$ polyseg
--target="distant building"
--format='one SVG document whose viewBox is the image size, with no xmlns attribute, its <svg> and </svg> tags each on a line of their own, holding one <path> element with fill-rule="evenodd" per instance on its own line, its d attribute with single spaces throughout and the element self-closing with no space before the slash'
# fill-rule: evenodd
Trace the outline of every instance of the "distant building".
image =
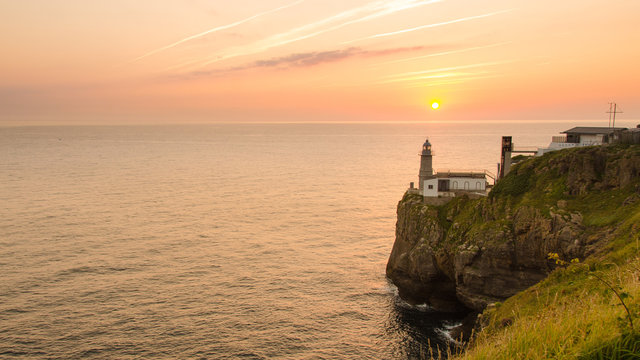
<svg viewBox="0 0 640 360">
<path fill-rule="evenodd" d="M 434 173 L 432 163 L 433 154 L 431 142 L 427 139 L 423 145 L 421 155 L 421 164 L 419 174 L 419 188 L 415 189 L 412 182 L 409 192 L 422 194 L 425 198 L 437 198 L 439 197 L 452 198 L 458 195 L 466 194 L 472 196 L 486 196 L 487 186 L 487 175 L 486 171 L 480 172 L 456 171 L 442 171 Z"/>
<path fill-rule="evenodd" d="M 635 128 L 619 131 L 621 132 L 616 132 L 614 138 L 613 142 L 617 143 L 628 144 L 640 144 L 640 123 Z"/>
<path fill-rule="evenodd" d="M 619 137 L 621 133 L 629 129 L 623 128 L 600 127 L 574 127 L 574 128 L 561 132 L 565 136 L 553 136 L 552 141 L 547 148 L 540 148 L 536 155 L 540 156 L 547 152 L 575 147 L 601 145 L 615 142 Z"/>
<path fill-rule="evenodd" d="M 501 161 L 498 165 L 498 175 L 500 179 L 508 174 L 512 165 L 526 157 L 520 156 L 512 159 L 512 153 L 522 153 L 535 154 L 535 156 L 541 156 L 548 152 L 569 148 L 623 143 L 624 144 L 640 144 L 640 123 L 636 128 L 594 127 L 577 127 L 561 132 L 562 136 L 552 136 L 552 140 L 548 147 L 544 148 L 540 148 L 528 149 L 524 147 L 515 148 L 511 136 L 502 136 L 502 150 Z"/>
<path fill-rule="evenodd" d="M 580 144 L 581 146 L 600 145 L 608 143 L 612 140 L 615 133 L 619 131 L 626 130 L 626 128 L 595 127 L 594 127 L 575 127 L 560 133 L 566 134 L 566 143 L 571 143 Z"/>
<path fill-rule="evenodd" d="M 511 158 L 513 153 L 529 153 L 539 157 L 548 152 L 564 149 L 577 147 L 592 146 L 617 143 L 640 144 L 640 124 L 635 128 L 629 129 L 625 128 L 603 127 L 577 127 L 561 132 L 561 136 L 552 136 L 552 140 L 548 147 L 544 148 L 537 148 L 537 151 L 523 148 L 515 148 L 513 144 L 510 136 L 503 136 L 502 143 L 502 153 L 501 162 L 498 166 L 498 170 L 499 178 L 504 177 L 509 171 L 515 160 Z"/>
</svg>

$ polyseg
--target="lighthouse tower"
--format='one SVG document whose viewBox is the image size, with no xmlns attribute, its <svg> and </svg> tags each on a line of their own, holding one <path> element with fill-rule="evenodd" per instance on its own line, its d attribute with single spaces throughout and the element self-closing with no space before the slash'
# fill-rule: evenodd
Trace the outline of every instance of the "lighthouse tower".
<svg viewBox="0 0 640 360">
<path fill-rule="evenodd" d="M 420 155 L 421 157 L 421 161 L 419 175 L 419 188 L 422 192 L 424 189 L 424 182 L 429 176 L 433 175 L 432 160 L 432 147 L 428 139 L 427 139 L 423 145 L 422 151 Z"/>
</svg>

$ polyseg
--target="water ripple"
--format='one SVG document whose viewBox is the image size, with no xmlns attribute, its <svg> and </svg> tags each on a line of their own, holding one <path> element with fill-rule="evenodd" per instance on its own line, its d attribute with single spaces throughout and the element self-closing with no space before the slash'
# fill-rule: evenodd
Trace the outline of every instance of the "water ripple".
<svg viewBox="0 0 640 360">
<path fill-rule="evenodd" d="M 428 341 L 439 345 L 445 340 L 436 329 L 446 326 L 451 318 L 402 303 L 384 277 L 386 260 L 394 238 L 396 203 L 417 173 L 416 151 L 427 133 L 439 149 L 438 168 L 493 167 L 499 151 L 494 123 L 469 132 L 469 124 L 411 125 L 305 125 L 293 124 L 130 127 L 41 127 L 0 129 L 0 234 L 0 358 L 89 358 L 334 359 L 355 358 L 390 359 L 417 358 Z M 521 126 L 500 132 L 531 137 L 542 132 L 546 142 L 549 131 Z M 465 163 L 448 164 L 449 159 L 468 159 L 468 153 L 478 157 Z"/>
</svg>

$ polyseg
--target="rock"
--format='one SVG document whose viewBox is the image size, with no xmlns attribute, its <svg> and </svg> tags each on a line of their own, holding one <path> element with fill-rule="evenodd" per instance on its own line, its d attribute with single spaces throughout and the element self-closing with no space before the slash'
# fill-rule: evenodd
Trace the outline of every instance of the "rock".
<svg viewBox="0 0 640 360">
<path fill-rule="evenodd" d="M 612 236 L 610 230 L 586 231 L 582 213 L 569 211 L 569 203 L 565 198 L 540 207 L 515 202 L 510 196 L 496 196 L 481 200 L 458 199 L 440 207 L 425 205 L 420 196 L 407 194 L 398 205 L 395 242 L 386 269 L 387 277 L 399 287 L 400 296 L 413 303 L 425 302 L 437 310 L 457 311 L 465 308 L 480 312 L 489 304 L 501 301 L 544 279 L 557 264 L 548 260 L 548 253 L 558 253 L 561 259 L 582 259 L 600 249 Z M 544 171 L 520 171 L 521 176 L 540 176 L 551 173 L 566 177 L 566 196 L 585 194 L 590 191 L 601 191 L 623 187 L 638 181 L 640 177 L 640 156 L 622 156 L 614 154 L 605 147 L 595 147 L 566 152 L 566 156 L 551 157 Z M 554 188 L 548 184 L 541 183 L 543 194 L 553 194 Z M 635 193 L 623 202 L 628 205 L 635 203 L 640 197 Z M 530 181 L 525 178 L 526 184 L 536 184 Z M 524 162 L 525 166 L 535 166 Z M 540 209 L 548 209 L 546 214 Z"/>
<path fill-rule="evenodd" d="M 387 266 L 387 275 L 394 283 L 398 287 L 400 296 L 407 301 L 414 304 L 425 303 L 438 311 L 455 312 L 465 310 L 464 306 L 456 299 L 455 288 L 455 283 L 446 276 L 446 272 L 453 273 L 453 263 L 445 252 L 434 250 L 444 237 L 444 230 L 437 222 L 437 213 L 433 208 L 423 204 L 419 196 L 409 196 L 402 200 L 398 207 L 398 220 L 396 230 L 396 239 Z"/>
<path fill-rule="evenodd" d="M 398 287 L 403 298 L 414 303 L 425 302 L 437 310 L 456 311 L 465 308 L 481 311 L 488 303 L 500 301 L 541 280 L 548 273 L 547 253 L 557 249 L 557 243 L 573 242 L 573 230 L 561 217 L 557 232 L 551 232 L 552 220 L 544 217 L 539 210 L 527 207 L 520 208 L 513 217 L 513 226 L 491 228 L 481 233 L 466 234 L 466 224 L 455 222 L 446 234 L 443 225 L 438 223 L 437 212 L 415 199 L 409 199 L 399 203 L 396 239 L 387 267 L 387 275 Z M 446 235 L 465 241 L 463 246 L 448 247 Z"/>
<path fill-rule="evenodd" d="M 477 321 L 480 312 L 471 312 L 463 319 L 461 324 L 453 328 L 449 331 L 449 335 L 455 340 L 461 342 L 468 342 L 476 329 Z"/>
<path fill-rule="evenodd" d="M 582 226 L 583 218 L 581 214 L 579 213 L 573 213 L 569 216 L 571 217 L 571 222 L 576 225 L 581 226 Z"/>
</svg>

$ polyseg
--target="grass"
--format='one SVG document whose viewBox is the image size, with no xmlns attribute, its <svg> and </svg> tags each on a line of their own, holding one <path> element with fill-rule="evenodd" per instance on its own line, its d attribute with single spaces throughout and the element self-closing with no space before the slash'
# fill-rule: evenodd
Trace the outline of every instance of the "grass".
<svg viewBox="0 0 640 360">
<path fill-rule="evenodd" d="M 583 262 L 556 269 L 547 279 L 528 289 L 485 311 L 482 320 L 486 326 L 478 335 L 465 353 L 456 358 L 459 359 L 640 359 L 640 278 L 640 209 L 637 205 L 619 213 L 604 206 L 603 215 L 610 211 L 617 220 L 607 248 Z M 630 325 L 629 316 L 635 321 L 635 329 Z"/>
<path fill-rule="evenodd" d="M 531 207 L 550 218 L 552 212 L 568 217 L 577 213 L 581 214 L 585 234 L 598 243 L 595 253 L 581 263 L 571 265 L 566 258 L 566 267 L 558 267 L 543 281 L 501 303 L 487 309 L 482 315 L 483 329 L 476 336 L 465 352 L 448 358 L 469 360 L 484 359 L 640 359 L 640 204 L 640 178 L 621 188 L 606 188 L 604 173 L 597 171 L 586 191 L 575 192 L 576 182 L 570 190 L 567 166 L 580 166 L 581 158 L 602 156 L 601 149 L 586 150 L 576 149 L 546 154 L 542 157 L 524 160 L 494 187 L 488 198 L 477 201 L 460 200 L 438 208 L 438 221 L 445 226 L 447 240 L 452 246 L 460 243 L 468 236 L 496 241 L 502 229 L 508 230 L 511 225 L 507 218 L 521 207 Z M 608 162 L 640 156 L 640 146 L 617 146 L 609 149 Z M 577 164 L 567 163 L 567 157 Z M 490 213 L 483 217 L 479 213 Z"/>
<path fill-rule="evenodd" d="M 638 359 L 640 356 L 640 334 L 636 333 L 627 333 L 607 343 L 602 344 L 589 350 L 583 355 L 578 358 L 581 360 L 597 360 L 614 359 L 627 360 Z"/>
<path fill-rule="evenodd" d="M 509 299 L 503 304 L 494 309 L 485 312 L 484 316 L 489 326 L 481 332 L 468 350 L 458 359 L 614 359 L 639 358 L 640 333 L 630 330 L 626 317 L 626 312 L 620 304 L 619 300 L 607 286 L 593 277 L 588 276 L 588 271 L 582 265 L 573 265 L 566 269 L 557 270 L 561 275 L 553 277 Z M 640 261 L 638 257 L 624 266 L 610 270 L 598 271 L 604 278 L 609 279 L 623 290 L 634 318 L 639 316 L 640 302 Z"/>
<path fill-rule="evenodd" d="M 532 187 L 533 171 L 533 164 L 535 163 L 534 159 L 523 162 L 513 169 L 509 175 L 498 182 L 491 191 L 490 198 L 504 197 L 508 196 L 517 197 L 525 193 Z"/>
<path fill-rule="evenodd" d="M 577 197 L 568 203 L 568 210 L 584 214 L 583 222 L 585 226 L 599 227 L 608 226 L 619 222 L 629 215 L 629 210 L 634 206 L 621 206 L 626 199 L 633 195 L 633 190 L 632 185 L 627 187 L 604 192 L 591 192 L 583 196 Z"/>
</svg>

